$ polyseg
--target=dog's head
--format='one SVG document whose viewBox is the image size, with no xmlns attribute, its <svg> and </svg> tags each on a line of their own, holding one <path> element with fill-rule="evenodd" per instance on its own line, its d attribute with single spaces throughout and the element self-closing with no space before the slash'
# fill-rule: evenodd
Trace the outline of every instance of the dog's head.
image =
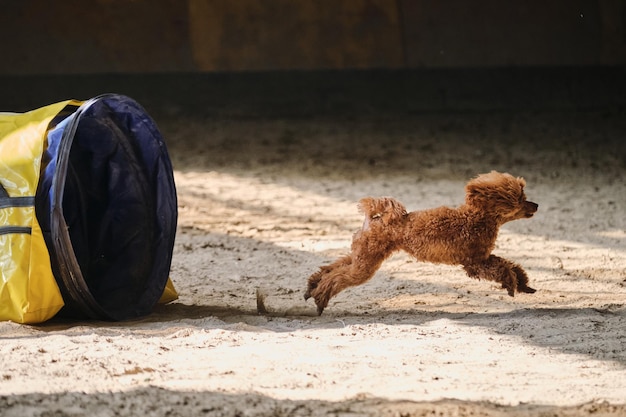
<svg viewBox="0 0 626 417">
<path fill-rule="evenodd" d="M 524 190 L 526 184 L 524 179 L 520 177 L 514 177 L 507 173 L 502 173 L 493 171 L 487 174 L 483 174 L 471 180 L 466 186 L 466 204 L 480 209 L 500 219 L 503 223 L 518 219 L 532 217 L 538 208 L 537 204 L 531 201 L 527 201 Z"/>
</svg>

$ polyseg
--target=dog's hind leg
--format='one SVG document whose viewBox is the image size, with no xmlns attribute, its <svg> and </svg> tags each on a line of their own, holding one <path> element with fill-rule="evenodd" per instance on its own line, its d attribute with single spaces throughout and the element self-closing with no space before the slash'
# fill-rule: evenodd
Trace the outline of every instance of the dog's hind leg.
<svg viewBox="0 0 626 417">
<path fill-rule="evenodd" d="M 518 280 L 518 276 L 515 267 L 522 268 L 507 260 L 491 254 L 488 258 L 482 261 L 470 262 L 463 265 L 465 271 L 470 277 L 480 279 L 485 279 L 501 283 L 502 287 L 507 290 L 509 296 L 513 297 L 517 288 Z"/>
<path fill-rule="evenodd" d="M 367 232 L 355 234 L 351 254 L 341 258 L 329 265 L 323 267 L 309 278 L 305 299 L 313 297 L 317 306 L 318 314 L 322 314 L 330 299 L 346 288 L 359 285 L 371 279 L 382 263 L 393 251 L 390 245 L 381 245 L 380 241 L 372 238 L 372 234 Z"/>
<path fill-rule="evenodd" d="M 384 260 L 384 256 L 379 256 L 374 258 L 357 258 L 357 262 L 353 260 L 349 263 L 343 263 L 335 268 L 323 271 L 319 279 L 314 288 L 311 288 L 311 281 L 309 281 L 309 289 L 305 295 L 312 296 L 315 300 L 317 307 L 318 314 L 322 314 L 330 299 L 346 288 L 359 285 L 369 280 L 373 276 Z M 329 267 L 336 265 L 332 263 Z"/>
<path fill-rule="evenodd" d="M 313 294 L 321 280 L 327 275 L 346 266 L 351 264 L 353 258 L 349 255 L 340 258 L 331 264 L 320 267 L 320 269 L 309 277 L 307 283 L 307 289 L 304 295 L 304 299 L 308 300 Z"/>
</svg>

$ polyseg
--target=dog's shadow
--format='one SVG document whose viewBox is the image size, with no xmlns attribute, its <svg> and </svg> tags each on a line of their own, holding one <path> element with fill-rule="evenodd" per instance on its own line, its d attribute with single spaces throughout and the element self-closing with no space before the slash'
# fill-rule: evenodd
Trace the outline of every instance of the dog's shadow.
<svg viewBox="0 0 626 417">
<path fill-rule="evenodd" d="M 626 307 L 622 305 L 609 305 L 603 308 L 520 308 L 505 312 L 454 312 L 442 310 L 430 311 L 415 309 L 393 310 L 395 309 L 378 310 L 374 313 L 363 312 L 356 313 L 335 308 L 318 317 L 314 305 L 307 305 L 301 308 L 279 311 L 269 311 L 263 314 L 254 309 L 238 309 L 204 306 L 193 306 L 176 303 L 169 305 L 161 306 L 150 316 L 142 321 L 158 322 L 177 321 L 182 317 L 200 319 L 208 317 L 216 317 L 228 326 L 234 323 L 246 323 L 250 330 L 277 331 L 292 331 L 295 325 L 300 329 L 327 329 L 366 324 L 382 324 L 390 326 L 422 326 L 434 321 L 445 319 L 464 326 L 483 328 L 496 335 L 514 336 L 523 339 L 524 343 L 548 349 L 554 349 L 564 353 L 588 356 L 596 360 L 617 362 L 622 366 L 626 366 L 626 352 L 623 348 L 624 330 L 626 326 Z"/>
<path fill-rule="evenodd" d="M 306 271 L 328 260 L 321 254 L 283 247 L 246 238 L 229 237 L 222 246 L 208 244 L 211 236 L 202 235 L 202 241 L 194 242 L 190 254 L 199 249 L 215 252 L 215 259 L 235 263 L 244 270 L 256 271 L 254 253 L 265 252 L 264 256 L 271 255 L 274 261 L 293 265 L 294 270 L 281 272 L 280 285 L 289 287 L 290 294 L 270 295 L 263 311 L 255 301 L 252 289 L 271 284 L 273 289 L 276 281 L 267 282 L 268 277 L 263 274 L 241 281 L 241 289 L 247 291 L 245 296 L 240 294 L 230 306 L 224 299 L 228 294 L 218 288 L 220 280 L 226 278 L 218 276 L 212 281 L 197 280 L 196 287 L 173 275 L 182 299 L 165 305 L 157 305 L 149 316 L 118 322 L 110 322 L 56 318 L 36 327 L 44 333 L 74 329 L 75 333 L 99 327 L 103 331 L 152 331 L 156 323 L 160 334 L 185 326 L 210 329 L 219 328 L 233 329 L 233 324 L 244 323 L 244 328 L 237 327 L 237 331 L 259 331 L 280 332 L 298 329 L 330 329 L 358 324 L 379 323 L 391 326 L 421 326 L 437 320 L 446 319 L 464 326 L 481 327 L 493 333 L 518 337 L 525 343 L 571 354 L 578 354 L 604 361 L 614 361 L 626 367 L 626 353 L 623 340 L 626 327 L 626 308 L 623 304 L 606 306 L 602 308 L 525 308 L 512 305 L 509 312 L 482 312 L 447 309 L 445 304 L 430 306 L 430 310 L 384 308 L 376 296 L 362 300 L 363 304 L 344 309 L 338 302 L 318 317 L 314 303 L 306 303 L 303 298 Z M 428 289 L 434 293 L 450 291 L 450 287 Z M 185 296 L 190 291 L 198 291 L 202 298 Z M 233 261 L 233 257 L 242 257 L 241 261 Z M 368 312 L 370 306 L 377 307 Z M 296 281 L 295 276 L 304 278 Z M 31 337 L 30 334 L 17 337 Z"/>
</svg>

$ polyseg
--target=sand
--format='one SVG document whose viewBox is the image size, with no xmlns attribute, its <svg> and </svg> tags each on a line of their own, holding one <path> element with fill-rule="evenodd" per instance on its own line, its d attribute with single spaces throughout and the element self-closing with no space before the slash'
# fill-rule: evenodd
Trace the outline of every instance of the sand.
<svg viewBox="0 0 626 417">
<path fill-rule="evenodd" d="M 176 112 L 156 119 L 167 139 L 174 166 L 179 200 L 179 223 L 171 274 L 180 298 L 145 318 L 117 323 L 54 319 L 38 327 L 0 322 L 0 416 L 158 415 L 255 416 L 411 416 L 444 415 L 465 416 L 626 415 L 626 119 L 621 112 L 569 111 L 391 115 L 360 117 L 265 118 L 245 117 L 187 117 Z M 469 279 L 459 267 L 418 263 L 400 252 L 385 263 L 370 282 L 337 295 L 319 318 L 312 300 L 303 301 L 306 278 L 319 267 L 348 251 L 352 234 L 363 221 L 355 205 L 361 196 L 395 196 L 411 210 L 462 203 L 465 180 L 493 169 L 525 177 L 528 198 L 540 204 L 536 217 L 507 224 L 502 229 L 494 253 L 524 265 L 537 292 L 510 297 L 493 283 Z M 259 313 L 256 299 L 260 293 L 266 312 Z"/>
</svg>

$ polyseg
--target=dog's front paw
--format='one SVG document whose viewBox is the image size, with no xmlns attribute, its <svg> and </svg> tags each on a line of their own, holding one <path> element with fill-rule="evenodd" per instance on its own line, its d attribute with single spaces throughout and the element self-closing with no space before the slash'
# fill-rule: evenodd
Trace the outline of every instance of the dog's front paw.
<svg viewBox="0 0 626 417">
<path fill-rule="evenodd" d="M 521 286 L 518 283 L 518 292 L 527 293 L 531 294 L 536 292 L 536 289 L 530 287 L 525 285 Z"/>
<path fill-rule="evenodd" d="M 512 269 L 517 277 L 517 291 L 523 293 L 529 293 L 531 294 L 537 291 L 533 288 L 529 287 L 528 284 L 529 279 L 526 273 L 520 265 L 514 265 Z"/>
<path fill-rule="evenodd" d="M 514 297 L 516 291 L 511 288 L 509 288 L 503 284 L 502 287 L 507 290 L 507 294 L 511 297 Z"/>
<path fill-rule="evenodd" d="M 517 286 L 517 277 L 513 271 L 509 270 L 504 273 L 501 278 L 502 288 L 507 290 L 507 292 L 510 297 L 514 297 Z"/>
</svg>

